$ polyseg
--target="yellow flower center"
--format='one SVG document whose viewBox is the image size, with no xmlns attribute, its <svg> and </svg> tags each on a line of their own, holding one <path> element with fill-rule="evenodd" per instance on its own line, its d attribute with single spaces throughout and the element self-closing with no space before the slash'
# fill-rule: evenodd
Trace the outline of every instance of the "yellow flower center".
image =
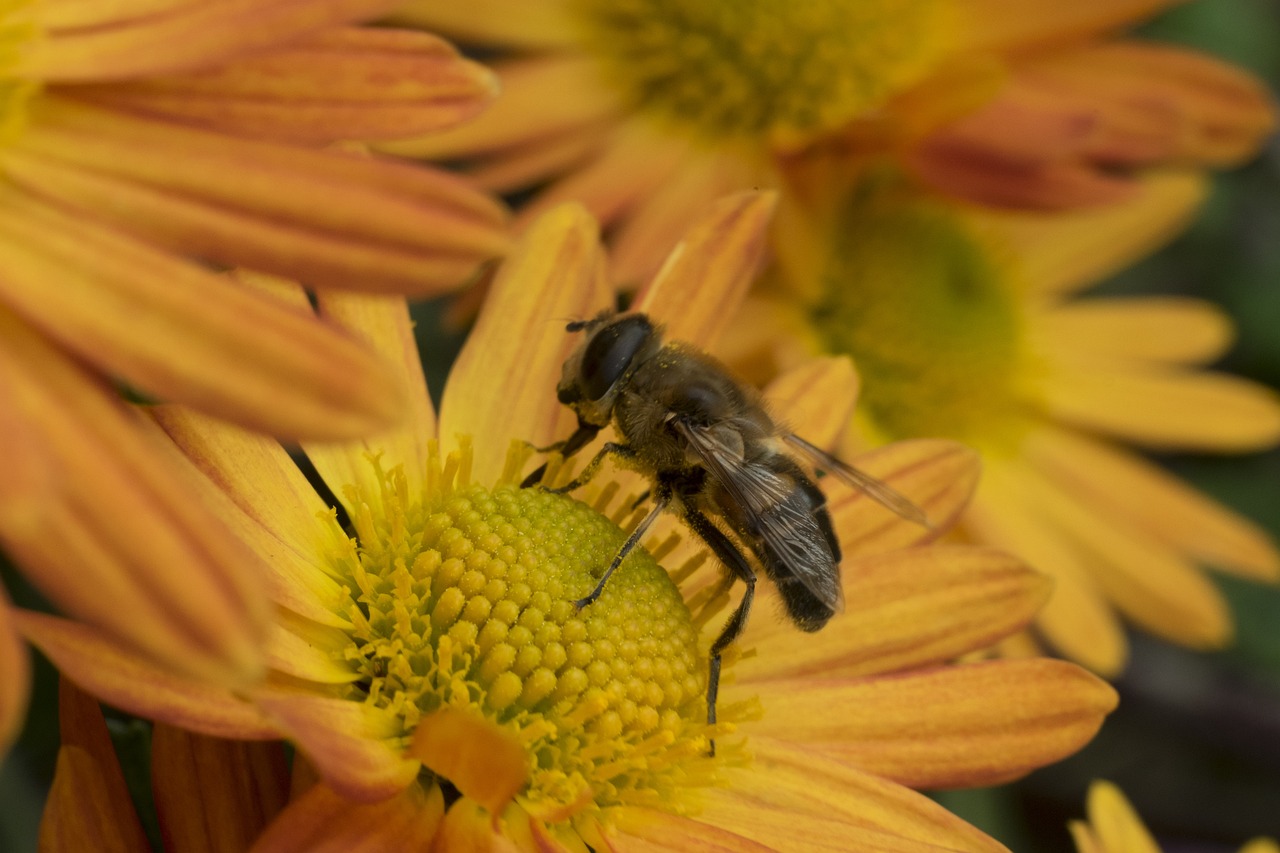
<svg viewBox="0 0 1280 853">
<path fill-rule="evenodd" d="M 598 600 L 579 611 L 574 603 L 591 590 L 627 535 L 619 525 L 583 502 L 537 489 L 519 489 L 507 478 L 493 488 L 466 483 L 470 449 L 442 463 L 433 450 L 424 494 L 410 494 L 402 468 L 383 471 L 374 459 L 381 494 L 373 497 L 348 486 L 347 505 L 366 508 L 352 519 L 360 545 L 333 557 L 335 572 L 351 580 L 349 616 L 355 626 L 346 655 L 363 677 L 350 688 L 352 698 L 388 709 L 403 720 L 406 745 L 420 719 L 443 707 L 462 708 L 504 726 L 526 747 L 531 775 L 519 802 L 531 812 L 579 819 L 614 805 L 646 805 L 675 811 L 690 808 L 686 789 L 713 782 L 720 759 L 709 757 L 705 698 L 708 659 L 699 646 L 698 628 L 674 581 L 646 550 L 637 547 L 613 576 Z"/>
<path fill-rule="evenodd" d="M 788 141 L 807 138 L 840 126 L 882 105 L 889 96 L 918 81 L 934 66 L 952 29 L 945 20 L 949 0 L 816 0 L 790 3 L 773 0 L 573 0 L 572 6 L 581 25 L 583 43 L 601 60 L 607 78 L 624 93 L 631 106 L 716 139 L 731 137 Z"/>
<path fill-rule="evenodd" d="M 853 356 L 863 380 L 860 408 L 873 429 L 887 439 L 929 436 L 954 438 L 991 453 L 1010 447 L 1027 426 L 1027 396 L 1020 391 L 1019 373 L 1025 368 L 1016 279 L 999 246 L 980 234 L 949 205 L 905 190 L 889 181 L 872 179 L 852 194 L 836 216 L 828 239 L 829 253 L 823 275 L 822 296 L 812 310 L 812 320 L 828 350 Z"/>
</svg>

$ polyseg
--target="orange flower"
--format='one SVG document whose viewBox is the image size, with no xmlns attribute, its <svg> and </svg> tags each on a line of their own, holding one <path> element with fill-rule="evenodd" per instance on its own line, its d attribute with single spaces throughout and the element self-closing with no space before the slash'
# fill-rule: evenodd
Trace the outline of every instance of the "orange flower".
<svg viewBox="0 0 1280 853">
<path fill-rule="evenodd" d="M 1271 99 L 1260 82 L 1239 69 L 1189 50 L 1111 35 L 1171 4 L 1168 0 L 1034 0 L 895 0 L 805 3 L 639 2 L 493 0 L 459 6 L 412 0 L 396 13 L 399 20 L 453 35 L 492 54 L 505 91 L 492 110 L 464 128 L 391 146 L 402 153 L 469 162 L 478 181 L 501 192 L 548 185 L 520 215 L 524 222 L 563 200 L 580 200 L 602 220 L 615 247 L 611 261 L 622 282 L 642 282 L 699 209 L 725 191 L 776 183 L 769 160 L 815 146 L 838 152 L 848 170 L 867 159 L 889 156 L 939 188 L 985 204 L 1047 210 L 1109 204 L 1133 195 L 1135 174 L 1158 164 L 1218 166 L 1248 157 L 1276 122 Z"/>
<path fill-rule="evenodd" d="M 84 626 L 33 613 L 17 613 L 17 624 L 72 680 L 116 707 L 199 733 L 247 740 L 289 737 L 321 779 L 286 808 L 257 841 L 258 849 L 299 850 L 334 832 L 361 831 L 369 845 L 455 849 L 707 849 L 795 849 L 796 844 L 994 851 L 1001 846 L 906 787 L 977 785 L 1009 779 L 1072 752 L 1090 738 L 1116 700 L 1111 688 L 1072 664 L 1047 659 L 948 664 L 1026 625 L 1049 591 L 1042 577 L 988 548 L 922 548 L 958 515 L 977 477 L 972 454 L 952 442 L 923 441 L 895 444 L 853 460 L 922 506 L 939 528 L 928 530 L 901 520 L 861 494 L 834 494 L 830 507 L 843 549 L 848 610 L 815 636 L 770 619 L 763 605 L 727 662 L 715 727 L 706 723 L 707 648 L 725 614 L 729 596 L 711 594 L 720 572 L 667 528 L 630 556 L 598 601 L 579 611 L 574 603 L 621 544 L 640 484 L 624 476 L 574 498 L 516 486 L 529 452 L 502 453 L 515 438 L 543 442 L 566 435 L 573 422 L 551 392 L 572 339 L 561 331 L 565 317 L 589 316 L 613 302 L 593 221 L 578 207 L 564 207 L 536 222 L 504 265 L 444 391 L 438 416 L 429 403 L 403 302 L 320 293 L 318 309 L 393 360 L 415 392 L 407 426 L 360 443 L 303 445 L 319 474 L 339 498 L 344 521 L 327 508 L 279 445 L 176 407 L 157 410 L 156 420 L 204 478 L 198 491 L 270 566 L 268 581 L 276 608 L 267 643 L 268 676 L 238 689 L 162 672 Z M 749 193 L 723 201 L 694 228 L 635 306 L 666 322 L 670 335 L 706 346 L 741 298 L 759 260 L 772 198 Z M 812 439 L 830 440 L 853 406 L 852 373 L 843 359 L 813 363 L 783 378 L 769 391 Z M 460 448 L 442 460 L 438 443 L 449 440 Z"/>
</svg>

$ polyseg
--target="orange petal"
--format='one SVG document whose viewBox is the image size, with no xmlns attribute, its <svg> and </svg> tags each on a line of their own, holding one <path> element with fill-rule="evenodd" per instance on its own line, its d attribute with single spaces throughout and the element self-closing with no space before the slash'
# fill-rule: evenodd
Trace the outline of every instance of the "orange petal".
<svg viewBox="0 0 1280 853">
<path fill-rule="evenodd" d="M 315 766 L 327 786 L 343 797 L 360 802 L 376 802 L 398 794 L 415 779 L 420 765 L 417 761 L 403 758 L 393 739 L 400 735 L 400 722 L 381 709 L 353 701 L 283 689 L 264 689 L 254 693 L 254 702 L 279 722 Z"/>
<path fill-rule="evenodd" d="M 26 650 L 10 617 L 10 605 L 4 591 L 0 588 L 0 682 L 6 686 L 0 697 L 0 756 L 6 755 L 10 746 L 20 733 L 28 707 L 30 684 L 30 662 Z"/>
<path fill-rule="evenodd" d="M 721 829 L 695 819 L 646 808 L 624 807 L 611 811 L 611 817 L 615 826 L 605 837 L 612 853 L 660 853 L 665 850 L 680 853 L 770 853 L 778 848 L 751 839 L 735 830 Z"/>
<path fill-rule="evenodd" d="M 80 691 L 63 677 L 59 689 L 59 711 L 62 745 L 59 750 L 53 783 L 46 802 L 40 826 L 39 849 L 51 851 L 95 850 L 105 853 L 134 853 L 150 849 L 138 819 L 99 706 L 96 700 Z"/>
<path fill-rule="evenodd" d="M 799 435 L 820 448 L 831 448 L 848 429 L 860 387 L 860 380 L 852 360 L 845 356 L 827 357 L 814 359 L 777 377 L 763 392 L 769 409 Z"/>
<path fill-rule="evenodd" d="M 976 452 L 957 442 L 935 439 L 917 439 L 897 442 L 853 457 L 849 460 L 856 468 L 889 486 L 924 511 L 931 525 L 928 529 L 898 516 L 866 494 L 841 485 L 830 487 L 831 498 L 828 507 L 846 559 L 881 553 L 932 540 L 952 526 L 969 500 L 978 481 L 980 461 Z"/>
<path fill-rule="evenodd" d="M 151 787 L 166 849 L 206 853 L 246 849 L 287 802 L 289 774 L 285 753 L 280 742 L 256 743 L 210 738 L 157 722 L 153 729 L 151 743 Z"/>
<path fill-rule="evenodd" d="M 712 790 L 707 807 L 698 814 L 698 819 L 726 829 L 746 826 L 737 820 L 761 808 L 790 814 L 793 825 L 825 820 L 838 821 L 854 832 L 869 830 L 954 851 L 1005 851 L 1005 847 L 919 793 L 851 767 L 810 750 L 766 737 L 752 737 L 749 744 L 753 757 L 750 768 L 731 774 L 729 787 Z M 845 849 L 866 849 L 850 840 Z"/>
<path fill-rule="evenodd" d="M 408 754 L 455 785 L 461 794 L 484 807 L 496 818 L 526 783 L 528 774 L 526 753 L 523 745 L 514 735 L 491 721 L 455 708 L 443 708 L 419 721 Z"/>
<path fill-rule="evenodd" d="M 1280 398 L 1270 388 L 1229 374 L 1143 367 L 1114 362 L 1090 365 L 1057 365 L 1041 387 L 1046 407 L 1056 417 L 1074 425 L 1095 430 L 1155 448 L 1239 452 L 1268 448 L 1280 441 Z"/>
<path fill-rule="evenodd" d="M 523 849 L 502 834 L 489 812 L 478 804 L 463 798 L 450 807 L 441 826 L 434 845 L 431 849 L 434 853 L 518 853 Z"/>
<path fill-rule="evenodd" d="M 565 358 L 579 341 L 564 330 L 566 320 L 589 318 L 612 303 L 603 275 L 603 259 L 594 222 L 581 207 L 567 204 L 548 213 L 522 235 L 516 248 L 500 269 L 481 314 L 450 373 L 441 404 L 440 436 L 447 447 L 460 434 L 471 435 L 480 451 L 474 463 L 473 481 L 488 484 L 500 474 L 508 445 L 514 438 L 543 445 L 568 435 L 574 422 L 572 414 L 557 402 L 555 390 Z"/>
<path fill-rule="evenodd" d="M 428 33 L 380 28 L 351 27 L 326 30 L 310 38 L 239 59 L 228 66 L 185 75 L 152 77 L 78 89 L 77 94 L 97 104 L 253 138 L 317 145 L 343 140 L 396 139 L 438 130 L 466 120 L 481 111 L 498 92 L 495 75 L 479 64 L 462 59 L 449 43 Z"/>
<path fill-rule="evenodd" d="M 825 674 L 834 677 L 852 677 L 900 671 L 948 661 L 990 645 L 1027 625 L 1050 595 L 1050 581 L 1004 553 L 986 549 L 941 546 L 894 551 L 847 565 L 844 580 L 846 607 L 819 635 L 802 634 L 777 620 L 758 620 L 744 641 L 759 648 L 759 654 L 742 660 L 735 666 L 736 678 L 745 685 L 757 680 Z"/>
<path fill-rule="evenodd" d="M 988 662 L 866 679 L 790 679 L 752 684 L 768 712 L 763 720 L 752 724 L 753 731 L 805 745 L 864 770 L 914 788 L 968 787 L 1002 783 L 1073 753 L 1090 740 L 1118 701 L 1114 689 L 1075 665 L 1056 660 L 1036 659 Z"/>
<path fill-rule="evenodd" d="M 428 850 L 438 831 L 444 812 L 443 798 L 440 789 L 432 784 L 428 789 L 414 783 L 392 797 L 376 803 L 354 802 L 343 797 L 324 784 L 317 784 L 289 805 L 271 824 L 250 849 L 251 853 L 395 853 L 408 850 L 421 851 Z"/>
<path fill-rule="evenodd" d="M 1174 0 L 1081 0 L 1071 3 L 1062 3 L 1057 0 L 966 0 L 963 6 L 966 19 L 961 38 L 963 47 L 970 50 L 1022 50 L 1077 40 L 1138 22 L 1173 4 Z"/>
<path fill-rule="evenodd" d="M 253 706 L 224 689 L 173 675 L 148 663 L 89 628 L 69 621 L 33 612 L 17 610 L 12 613 L 18 630 L 48 657 L 62 673 L 107 703 L 136 715 L 168 723 L 213 736 L 257 740 L 279 738 L 279 729 Z"/>
<path fill-rule="evenodd" d="M 103 10 L 85 12 L 80 8 L 93 4 L 53 4 L 48 25 L 67 28 L 35 41 L 21 55 L 16 73 L 24 77 L 63 81 L 107 80 L 194 68 L 229 60 L 323 28 L 376 17 L 396 5 L 388 0 L 289 0 L 220 0 L 216 3 L 176 3 L 157 14 L 139 14 L 131 19 L 120 12 L 134 4 L 107 4 Z M 69 14 L 58 7 L 71 7 L 75 10 Z"/>
<path fill-rule="evenodd" d="M 1109 297 L 1075 300 L 1048 310 L 1030 314 L 1028 333 L 1034 345 L 1055 361 L 1088 363 L 1091 359 L 1148 361 L 1175 364 L 1206 363 L 1221 356 L 1231 344 L 1235 332 L 1223 309 L 1209 302 L 1183 297 L 1162 297 Z"/>
<path fill-rule="evenodd" d="M 1106 781 L 1096 781 L 1090 785 L 1087 796 L 1087 811 L 1091 829 L 1103 850 L 1130 853 L 1160 853 L 1160 847 L 1142 823 L 1141 819 L 1118 787 Z"/>
</svg>

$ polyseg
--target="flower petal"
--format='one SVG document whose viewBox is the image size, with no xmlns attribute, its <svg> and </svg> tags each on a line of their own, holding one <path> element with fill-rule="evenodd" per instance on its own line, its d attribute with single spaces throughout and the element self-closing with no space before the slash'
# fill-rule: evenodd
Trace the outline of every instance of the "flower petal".
<svg viewBox="0 0 1280 853">
<path fill-rule="evenodd" d="M 1081 0 L 1071 3 L 1062 3 L 1055 0 L 966 0 L 964 7 L 967 26 L 963 28 L 963 46 L 970 50 L 1024 50 L 1030 47 L 1071 41 L 1098 34 L 1141 20 L 1172 4 L 1176 0 Z"/>
<path fill-rule="evenodd" d="M 735 665 L 736 678 L 745 685 L 758 680 L 816 675 L 852 677 L 906 670 L 951 660 L 983 648 L 1026 626 L 1050 595 L 1050 581 L 1002 552 L 985 549 L 939 546 L 895 551 L 859 560 L 846 568 L 844 584 L 847 607 L 818 635 L 803 634 L 778 620 L 757 620 L 744 641 L 758 647 L 761 653 L 741 660 Z"/>
<path fill-rule="evenodd" d="M 62 744 L 59 750 L 54 777 L 40 825 L 39 849 L 52 851 L 93 850 L 105 853 L 134 853 L 150 849 L 138 819 L 98 703 L 62 677 L 59 689 L 59 713 Z"/>
<path fill-rule="evenodd" d="M 518 0 L 478 0 L 465 6 L 438 3 L 433 0 L 407 0 L 398 4 L 392 20 L 416 24 L 426 29 L 454 35 L 465 41 L 487 44 L 495 42 L 505 46 L 531 49 L 564 46 L 572 43 L 575 30 L 569 11 L 558 4 L 532 4 Z"/>
<path fill-rule="evenodd" d="M 668 256 L 662 268 L 635 299 L 635 310 L 647 313 L 666 326 L 668 339 L 692 343 L 703 349 L 711 348 L 740 305 L 757 273 L 764 256 L 767 229 L 778 198 L 773 192 L 741 192 L 719 200 L 693 226 Z"/>
<path fill-rule="evenodd" d="M 814 359 L 777 377 L 765 389 L 764 396 L 770 410 L 778 415 L 799 435 L 818 447 L 830 449 L 847 430 L 860 389 L 860 379 L 852 360 L 845 356 L 829 356 Z"/>
<path fill-rule="evenodd" d="M 111 705 L 134 714 L 213 736 L 253 740 L 279 738 L 279 729 L 253 706 L 224 689 L 174 675 L 152 665 L 91 629 L 63 619 L 18 609 L 12 613 L 18 630 L 67 676 L 86 690 Z"/>
<path fill-rule="evenodd" d="M 1096 781 L 1090 785 L 1087 796 L 1087 811 L 1091 828 L 1104 850 L 1124 851 L 1124 853 L 1160 853 L 1160 848 L 1120 789 L 1107 781 Z"/>
<path fill-rule="evenodd" d="M 1110 686 L 1075 665 L 1056 660 L 1034 659 L 987 662 L 858 680 L 802 678 L 753 683 L 749 689 L 758 694 L 769 714 L 751 726 L 755 732 L 805 745 L 866 771 L 918 789 L 989 785 L 1007 781 L 1073 753 L 1091 739 L 1118 700 Z"/>
<path fill-rule="evenodd" d="M 613 853 L 660 853 L 665 850 L 679 853 L 770 853 L 778 849 L 750 839 L 732 830 L 721 829 L 695 819 L 646 808 L 623 807 L 615 810 L 610 814 L 616 829 L 608 833 L 605 838 Z"/>
<path fill-rule="evenodd" d="M 312 37 L 242 58 L 226 66 L 184 75 L 156 76 L 78 89 L 77 95 L 96 104 L 253 138 L 317 145 L 344 140 L 398 139 L 454 125 L 480 112 L 497 93 L 497 78 L 485 67 L 464 59 L 445 41 L 428 33 L 372 27 L 349 27 L 324 31 Z"/>
<path fill-rule="evenodd" d="M 495 819 L 526 783 L 528 776 L 525 746 L 512 734 L 495 723 L 460 709 L 445 707 L 421 719 L 417 727 L 408 754 L 442 777 L 449 779 L 462 795 L 484 807 Z"/>
<path fill-rule="evenodd" d="M 317 784 L 291 803 L 271 824 L 250 849 L 251 853 L 395 853 L 408 850 L 428 850 L 436 836 L 444 813 L 443 798 L 439 787 L 433 784 L 428 789 L 414 783 L 393 796 L 376 803 L 352 802 L 324 784 Z"/>
<path fill-rule="evenodd" d="M 900 517 L 864 492 L 841 486 L 832 488 L 828 507 L 846 559 L 882 553 L 932 540 L 952 526 L 974 492 L 980 471 L 980 459 L 975 451 L 957 442 L 937 439 L 915 439 L 897 442 L 851 457 L 850 462 L 860 471 L 886 484 L 924 512 L 930 523 L 928 528 Z"/>
<path fill-rule="evenodd" d="M 416 760 L 404 758 L 394 740 L 400 733 L 400 722 L 382 709 L 355 701 L 283 689 L 268 688 L 255 691 L 254 702 L 279 722 L 315 766 L 327 786 L 341 796 L 360 802 L 371 803 L 394 796 L 414 781 L 420 766 Z"/>
<path fill-rule="evenodd" d="M 0 682 L 6 686 L 0 697 L 0 756 L 6 755 L 10 746 L 18 736 L 25 720 L 29 699 L 31 670 L 29 657 L 10 616 L 10 604 L 4 591 L 0 588 Z"/>
<path fill-rule="evenodd" d="M 441 401 L 440 436 L 447 445 L 459 434 L 471 435 L 481 452 L 474 461 L 473 481 L 490 484 L 501 472 L 508 444 L 515 438 L 543 445 L 568 435 L 574 422 L 571 412 L 556 401 L 555 391 L 563 362 L 578 341 L 563 330 L 565 320 L 592 316 L 610 305 L 610 294 L 603 276 L 603 259 L 595 223 L 580 206 L 566 205 L 549 212 L 522 235 L 516 248 L 500 269 L 477 322 L 453 367 Z"/>
<path fill-rule="evenodd" d="M 275 742 L 248 742 L 211 738 L 158 722 L 153 728 L 151 742 L 151 786 L 165 848 L 196 853 L 247 849 L 260 832 L 288 802 L 289 770 L 282 744 Z"/>
<path fill-rule="evenodd" d="M 1035 345 L 1055 361 L 1129 360 L 1192 364 L 1210 361 L 1224 353 L 1233 339 L 1233 329 L 1224 311 L 1213 303 L 1184 297 L 1108 297 L 1076 300 L 1028 316 L 1028 333 Z"/>
<path fill-rule="evenodd" d="M 518 853 L 521 849 L 500 831 L 493 816 L 479 804 L 463 798 L 450 807 L 441 826 L 434 850 L 440 853 Z"/>
</svg>

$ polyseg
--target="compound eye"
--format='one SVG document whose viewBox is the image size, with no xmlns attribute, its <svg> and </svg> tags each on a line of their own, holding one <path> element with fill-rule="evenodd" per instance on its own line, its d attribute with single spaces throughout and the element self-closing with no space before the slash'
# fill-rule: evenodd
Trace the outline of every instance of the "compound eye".
<svg viewBox="0 0 1280 853">
<path fill-rule="evenodd" d="M 630 315 L 598 331 L 587 344 L 581 364 L 581 375 L 586 396 L 589 400 L 600 400 L 626 372 L 633 359 L 653 333 L 653 327 L 647 318 L 641 315 Z"/>
</svg>

